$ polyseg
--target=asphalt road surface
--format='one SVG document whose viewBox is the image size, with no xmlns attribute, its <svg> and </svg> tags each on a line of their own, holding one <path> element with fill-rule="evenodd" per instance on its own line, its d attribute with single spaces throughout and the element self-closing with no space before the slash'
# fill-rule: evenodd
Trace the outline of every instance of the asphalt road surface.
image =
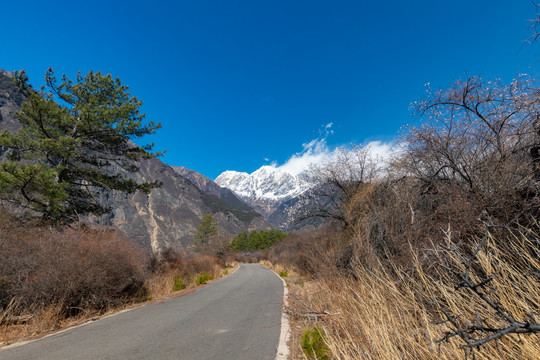
<svg viewBox="0 0 540 360">
<path fill-rule="evenodd" d="M 262 360 L 275 358 L 280 334 L 282 282 L 273 272 L 257 264 L 242 264 L 236 272 L 225 278 L 180 298 L 170 298 L 72 329 L 20 346 L 0 351 L 0 359 L 50 360 L 103 359 L 179 359 L 200 360 L 207 359 Z"/>
</svg>

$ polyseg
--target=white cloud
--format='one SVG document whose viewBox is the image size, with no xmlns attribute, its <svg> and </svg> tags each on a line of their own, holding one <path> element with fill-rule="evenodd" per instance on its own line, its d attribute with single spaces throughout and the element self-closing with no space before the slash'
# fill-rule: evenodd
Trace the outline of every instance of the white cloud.
<svg viewBox="0 0 540 360">
<path fill-rule="evenodd" d="M 321 136 L 306 143 L 302 144 L 303 150 L 293 155 L 282 165 L 272 164 L 272 166 L 296 176 L 306 170 L 312 165 L 323 165 L 336 157 L 339 151 L 357 151 L 359 147 L 354 147 L 351 145 L 347 145 L 339 147 L 330 148 L 327 143 L 327 138 L 335 132 L 332 130 L 333 122 L 323 126 L 323 131 L 320 131 Z M 392 155 L 399 151 L 400 147 L 394 144 L 378 140 L 372 141 L 364 145 L 370 152 L 374 160 L 383 163 L 391 158 Z"/>
<path fill-rule="evenodd" d="M 379 140 L 375 140 L 377 141 L 372 141 L 368 143 L 365 147 L 369 150 L 369 152 L 374 159 L 382 161 L 387 161 L 398 152 L 401 150 L 401 146 L 391 143 L 383 142 Z"/>
<path fill-rule="evenodd" d="M 336 150 L 330 150 L 326 141 L 326 137 L 321 139 L 315 139 L 302 145 L 303 149 L 302 151 L 293 155 L 282 165 L 278 167 L 282 170 L 287 172 L 293 175 L 297 175 L 306 170 L 313 164 L 323 164 L 329 161 L 333 156 Z"/>
</svg>

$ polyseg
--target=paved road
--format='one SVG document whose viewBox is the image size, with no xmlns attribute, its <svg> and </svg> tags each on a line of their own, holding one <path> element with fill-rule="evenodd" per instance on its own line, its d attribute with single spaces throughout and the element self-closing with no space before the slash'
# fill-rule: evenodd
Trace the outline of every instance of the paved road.
<svg viewBox="0 0 540 360">
<path fill-rule="evenodd" d="M 157 302 L 111 317 L 107 318 L 18 347 L 0 351 L 0 359 L 76 360 L 81 359 L 186 359 L 193 360 L 216 359 L 225 360 L 230 359 L 271 360 L 275 358 L 280 332 L 282 284 L 281 280 L 269 270 L 257 264 L 244 264 L 233 274 L 184 297 L 167 299 L 161 303 Z"/>
</svg>

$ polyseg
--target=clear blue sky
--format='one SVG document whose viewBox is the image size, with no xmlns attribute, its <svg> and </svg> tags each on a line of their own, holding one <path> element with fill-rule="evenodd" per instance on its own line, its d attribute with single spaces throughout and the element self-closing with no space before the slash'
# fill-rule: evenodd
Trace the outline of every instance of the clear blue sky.
<svg viewBox="0 0 540 360">
<path fill-rule="evenodd" d="M 302 150 L 302 144 L 317 137 L 322 126 L 332 121 L 334 133 L 327 139 L 330 146 L 381 139 L 390 142 L 404 124 L 411 122 L 408 105 L 423 95 L 425 82 L 436 88 L 445 87 L 466 74 L 510 79 L 518 73 L 533 73 L 539 70 L 540 46 L 521 46 L 530 34 L 527 21 L 535 17 L 535 9 L 529 0 L 500 1 L 468 0 L 440 1 L 293 1 L 220 0 L 164 1 L 3 1 L 1 21 L 0 67 L 7 70 L 26 69 L 33 84 L 40 85 L 47 67 L 74 77 L 77 71 L 100 71 L 120 78 L 144 103 L 143 110 L 149 119 L 162 123 L 163 127 L 150 141 L 156 142 L 156 150 L 168 150 L 162 160 L 169 164 L 187 166 L 213 179 L 224 170 L 253 171 L 270 160 L 282 164 L 293 154 Z"/>
</svg>

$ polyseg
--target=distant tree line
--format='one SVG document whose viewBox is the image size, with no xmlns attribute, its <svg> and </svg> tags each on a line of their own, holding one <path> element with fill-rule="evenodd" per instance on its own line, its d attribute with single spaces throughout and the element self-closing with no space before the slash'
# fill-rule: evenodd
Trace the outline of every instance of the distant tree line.
<svg viewBox="0 0 540 360">
<path fill-rule="evenodd" d="M 237 235 L 233 240 L 230 245 L 230 249 L 234 251 L 245 251 L 262 250 L 276 244 L 285 238 L 288 235 L 277 229 L 266 230 L 262 230 L 258 232 L 257 231 L 247 232 L 243 232 Z"/>
</svg>

